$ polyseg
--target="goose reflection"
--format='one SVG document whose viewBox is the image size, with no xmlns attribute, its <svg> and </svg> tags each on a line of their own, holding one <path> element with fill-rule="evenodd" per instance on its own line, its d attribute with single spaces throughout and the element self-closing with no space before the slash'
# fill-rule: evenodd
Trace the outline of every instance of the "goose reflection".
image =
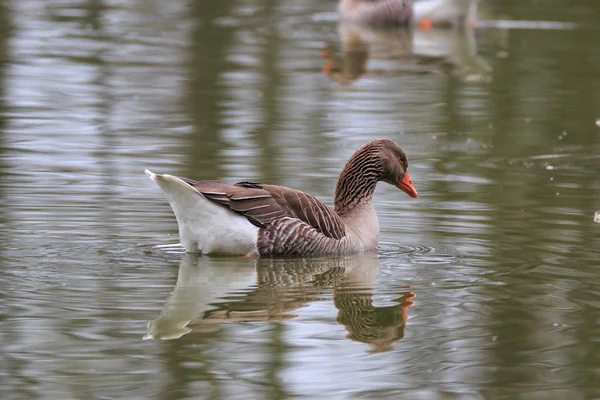
<svg viewBox="0 0 600 400">
<path fill-rule="evenodd" d="M 194 254 L 186 254 L 180 263 L 176 285 L 158 318 L 148 323 L 148 332 L 143 339 L 176 339 L 193 331 L 188 325 L 211 308 L 211 303 L 239 289 L 244 289 L 256 284 L 256 275 L 253 259 L 239 258 L 227 264 L 217 262 L 211 263 L 202 263 L 202 257 Z"/>
<path fill-rule="evenodd" d="M 477 46 L 474 30 L 463 27 L 448 29 L 435 28 L 426 31 L 409 29 L 404 27 L 376 26 L 368 26 L 349 23 L 339 23 L 338 30 L 340 39 L 341 55 L 335 58 L 332 46 L 328 44 L 322 52 L 323 61 L 322 72 L 332 80 L 343 86 L 349 85 L 365 75 L 387 75 L 441 73 L 459 76 L 467 80 L 486 80 L 490 77 L 491 67 L 477 53 Z"/>
<path fill-rule="evenodd" d="M 338 311 L 337 321 L 343 325 L 348 332 L 348 339 L 368 344 L 372 352 L 379 352 L 391 350 L 393 342 L 403 338 L 407 319 L 407 309 L 414 305 L 412 300 L 415 296 L 413 292 L 407 292 L 395 301 L 399 304 L 384 306 L 373 306 L 372 292 L 342 288 L 335 291 L 334 303 Z"/>
<path fill-rule="evenodd" d="M 337 322 L 344 326 L 350 339 L 368 344 L 371 351 L 385 351 L 391 349 L 393 342 L 403 337 L 407 318 L 407 310 L 412 304 L 413 292 L 399 293 L 399 297 L 391 305 L 377 306 L 373 304 L 373 292 L 379 261 L 376 254 L 324 259 L 236 259 L 231 261 L 236 265 L 230 268 L 214 264 L 210 258 L 189 254 L 181 260 L 176 286 L 159 317 L 148 323 L 148 332 L 144 339 L 176 339 L 189 333 L 217 329 L 216 324 L 225 322 L 276 321 L 286 320 L 295 317 L 294 311 L 313 302 L 330 300 L 333 293 L 333 302 L 338 311 Z"/>
</svg>

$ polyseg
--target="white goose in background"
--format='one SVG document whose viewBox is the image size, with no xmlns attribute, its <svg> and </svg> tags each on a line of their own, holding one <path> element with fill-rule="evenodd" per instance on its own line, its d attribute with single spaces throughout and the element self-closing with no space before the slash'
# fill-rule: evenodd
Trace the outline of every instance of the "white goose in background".
<svg viewBox="0 0 600 400">
<path fill-rule="evenodd" d="M 340 0 L 338 6 L 338 12 L 341 20 L 358 23 L 377 24 L 417 25 L 424 29 L 429 29 L 434 26 L 444 26 L 465 25 L 473 28 L 476 20 L 477 6 L 477 0 L 423 0 L 414 2 L 410 0 Z"/>
<path fill-rule="evenodd" d="M 146 170 L 146 174 L 164 190 L 178 222 L 180 239 L 187 252 L 214 253 L 254 256 L 350 254 L 377 250 L 379 235 L 379 224 L 372 202 L 373 193 L 378 182 L 383 181 L 397 187 L 412 197 L 418 197 L 408 173 L 408 160 L 403 150 L 394 142 L 388 139 L 377 139 L 368 143 L 356 151 L 346 163 L 336 185 L 333 209 L 307 193 L 281 186 L 244 182 L 233 184 L 217 181 L 196 181 L 165 174 L 159 175 Z"/>
</svg>

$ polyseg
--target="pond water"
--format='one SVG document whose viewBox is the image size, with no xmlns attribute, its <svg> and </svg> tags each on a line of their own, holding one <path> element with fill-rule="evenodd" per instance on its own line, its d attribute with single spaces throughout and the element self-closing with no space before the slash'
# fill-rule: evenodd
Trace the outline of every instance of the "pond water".
<svg viewBox="0 0 600 400">
<path fill-rule="evenodd" d="M 593 220 L 600 208 L 600 116 L 600 8 L 597 1 L 482 1 L 479 27 L 472 32 L 450 30 L 406 33 L 337 25 L 334 1 L 248 1 L 7 0 L 0 4 L 0 294 L 0 398 L 5 399 L 197 399 L 370 398 L 453 399 L 600 399 L 600 225 Z M 186 255 L 178 246 L 177 225 L 163 194 L 143 173 L 144 168 L 198 179 L 251 180 L 295 187 L 330 202 L 339 170 L 354 149 L 376 137 L 391 137 L 406 150 L 419 199 L 412 199 L 388 185 L 379 186 L 374 199 L 382 230 L 379 253 L 337 258 L 252 260 L 244 258 Z"/>
</svg>

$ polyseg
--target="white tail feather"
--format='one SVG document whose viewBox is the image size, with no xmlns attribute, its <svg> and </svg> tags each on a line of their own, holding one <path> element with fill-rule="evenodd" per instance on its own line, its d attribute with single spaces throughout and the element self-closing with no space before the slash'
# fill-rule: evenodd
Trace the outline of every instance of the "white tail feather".
<svg viewBox="0 0 600 400">
<path fill-rule="evenodd" d="M 256 244 L 258 229 L 245 218 L 224 207 L 214 203 L 206 198 L 196 189 L 179 178 L 166 174 L 156 174 L 146 169 L 145 173 L 163 190 L 172 208 L 178 222 L 180 239 L 187 252 L 216 253 L 246 255 L 256 253 Z"/>
<path fill-rule="evenodd" d="M 414 13 L 414 20 L 419 21 L 425 18 L 429 19 L 435 24 L 453 24 L 465 22 L 467 18 L 476 18 L 477 0 L 423 0 L 414 3 L 413 7 Z"/>
</svg>

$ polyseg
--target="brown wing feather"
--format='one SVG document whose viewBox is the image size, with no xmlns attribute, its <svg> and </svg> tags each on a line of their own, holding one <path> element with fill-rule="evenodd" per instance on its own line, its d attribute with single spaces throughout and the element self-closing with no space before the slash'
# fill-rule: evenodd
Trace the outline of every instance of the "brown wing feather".
<svg viewBox="0 0 600 400">
<path fill-rule="evenodd" d="M 258 226 L 264 226 L 274 221 L 285 217 L 296 218 L 308 224 L 329 238 L 340 239 L 345 236 L 345 227 L 338 215 L 330 208 L 314 197 L 305 193 L 287 187 L 272 185 L 265 185 L 249 182 L 241 182 L 232 184 L 216 181 L 197 181 L 186 180 L 207 198 L 217 203 L 225 206 L 238 213 L 247 217 L 249 221 Z"/>
<path fill-rule="evenodd" d="M 184 181 L 192 186 L 202 193 L 207 198 L 217 203 L 228 207 L 229 200 L 226 194 L 227 189 L 232 185 L 226 183 L 214 180 L 198 181 L 187 179 L 183 179 Z"/>
</svg>

